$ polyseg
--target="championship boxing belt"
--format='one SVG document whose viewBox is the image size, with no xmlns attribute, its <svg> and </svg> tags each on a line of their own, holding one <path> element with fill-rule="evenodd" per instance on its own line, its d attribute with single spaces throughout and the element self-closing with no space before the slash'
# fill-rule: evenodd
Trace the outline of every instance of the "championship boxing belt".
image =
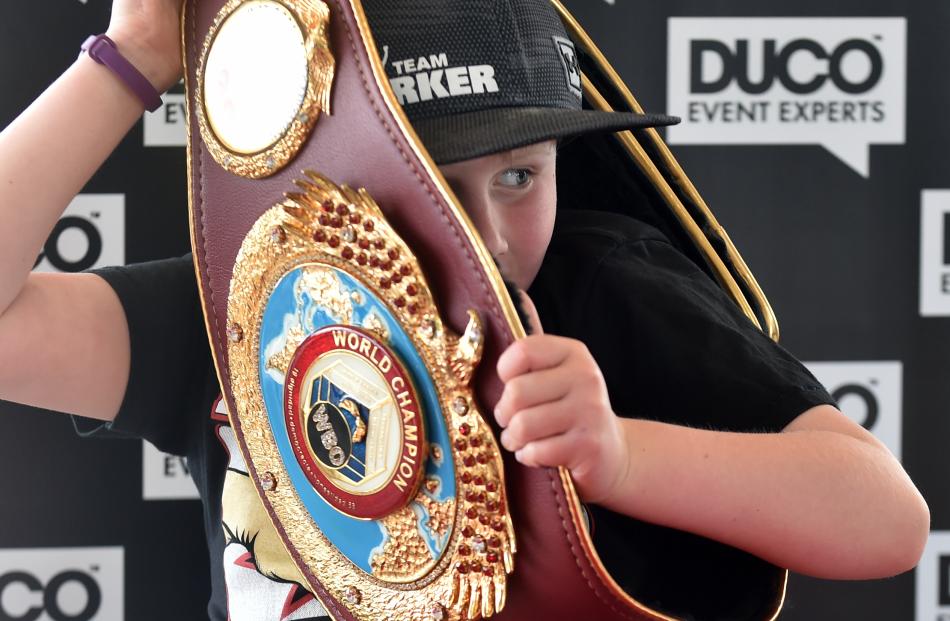
<svg viewBox="0 0 950 621">
<path fill-rule="evenodd" d="M 475 229 L 409 125 L 391 90 L 359 0 L 186 0 L 182 30 L 189 118 L 188 161 L 192 244 L 206 324 L 227 409 L 248 470 L 270 519 L 306 584 L 335 619 L 471 619 L 493 615 L 513 619 L 672 619 L 640 603 L 619 587 L 602 565 L 586 527 L 583 509 L 566 470 L 525 468 L 500 450 L 490 413 L 503 388 L 494 370 L 499 354 L 524 332 L 501 277 Z M 657 134 L 652 128 L 588 144 L 594 155 L 619 158 L 632 183 L 647 187 L 666 232 L 727 289 L 748 314 L 778 336 L 771 310 L 736 252 Z M 555 3 L 582 52 L 586 104 L 603 109 L 637 109 L 636 102 L 571 16 Z M 777 570 L 772 592 L 758 618 L 773 618 L 781 607 L 786 573 Z"/>
</svg>

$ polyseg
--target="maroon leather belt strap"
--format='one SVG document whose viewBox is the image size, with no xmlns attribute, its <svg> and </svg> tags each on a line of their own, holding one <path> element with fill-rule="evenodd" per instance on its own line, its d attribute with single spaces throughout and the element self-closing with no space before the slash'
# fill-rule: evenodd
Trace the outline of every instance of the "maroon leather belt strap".
<svg viewBox="0 0 950 621">
<path fill-rule="evenodd" d="M 494 371 L 498 355 L 523 332 L 493 263 L 461 209 L 412 132 L 390 93 L 358 0 L 326 0 L 330 8 L 329 44 L 336 62 L 331 99 L 332 115 L 322 114 L 308 140 L 290 164 L 269 177 L 254 179 L 238 176 L 222 168 L 203 141 L 196 114 L 197 71 L 206 37 L 226 0 L 187 0 L 184 10 L 183 35 L 189 110 L 188 162 L 192 241 L 207 327 L 224 396 L 230 412 L 237 412 L 229 379 L 227 313 L 229 287 L 237 255 L 246 234 L 263 212 L 282 201 L 304 168 L 317 171 L 338 184 L 367 189 L 422 264 L 447 324 L 458 334 L 465 328 L 469 309 L 476 309 L 485 327 L 485 353 L 474 386 L 478 400 L 489 412 L 503 389 Z M 506 455 L 505 467 L 509 503 L 519 545 L 505 609 L 497 616 L 503 619 L 669 619 L 642 606 L 621 591 L 604 570 L 583 527 L 578 499 L 564 470 L 525 468 Z M 290 549 L 298 566 L 333 618 L 352 619 L 344 604 L 332 598 L 312 570 Z M 261 490 L 260 474 L 247 459 L 252 477 Z M 286 544 L 287 535 L 271 510 L 271 518 Z M 232 416 L 235 434 L 242 439 L 241 421 Z"/>
</svg>

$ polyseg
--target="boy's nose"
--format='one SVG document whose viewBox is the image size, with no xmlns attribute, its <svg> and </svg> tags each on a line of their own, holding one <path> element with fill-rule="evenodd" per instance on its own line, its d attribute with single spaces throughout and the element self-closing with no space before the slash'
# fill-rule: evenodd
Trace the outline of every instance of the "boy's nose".
<svg viewBox="0 0 950 621">
<path fill-rule="evenodd" d="M 474 194 L 462 197 L 463 205 L 472 222 L 492 256 L 497 259 L 505 255 L 508 250 L 508 244 L 498 220 L 490 197 Z"/>
</svg>

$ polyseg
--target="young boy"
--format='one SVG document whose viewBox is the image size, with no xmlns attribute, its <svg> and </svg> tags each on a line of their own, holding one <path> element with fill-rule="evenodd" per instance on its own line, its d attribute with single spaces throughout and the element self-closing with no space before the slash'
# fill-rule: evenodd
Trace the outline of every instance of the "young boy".
<svg viewBox="0 0 950 621">
<path fill-rule="evenodd" d="M 569 87 L 570 70 L 556 54 L 554 37 L 567 38 L 545 0 L 474 1 L 366 1 L 376 38 L 392 59 L 424 56 L 437 46 L 497 55 L 493 88 L 446 98 L 413 98 L 407 84 L 393 82 L 406 111 L 507 277 L 537 300 L 540 313 L 526 300 L 536 333 L 508 348 L 497 364 L 505 389 L 495 409 L 502 445 L 527 466 L 566 465 L 604 533 L 625 519 L 678 529 L 738 547 L 780 566 L 819 577 L 856 579 L 894 575 L 916 565 L 930 527 L 926 505 L 896 460 L 872 436 L 840 414 L 807 370 L 756 330 L 704 274 L 651 227 L 616 214 L 559 211 L 555 227 L 557 138 L 585 131 L 664 122 L 661 117 L 569 124 L 580 112 L 580 97 Z M 209 613 L 212 619 L 280 618 L 281 606 L 294 601 L 294 620 L 323 614 L 281 548 L 255 496 L 221 413 L 189 258 L 78 275 L 30 274 L 34 256 L 64 208 L 141 114 L 142 102 L 109 70 L 83 56 L 0 136 L 0 343 L 0 397 L 104 421 L 117 430 L 144 437 L 164 450 L 187 454 L 204 503 L 214 584 Z M 176 0 L 115 0 L 109 33 L 123 54 L 160 90 L 173 84 L 181 71 Z M 525 19 L 551 35 L 551 56 L 525 54 L 520 65 L 525 86 L 500 70 L 515 32 L 509 28 L 490 37 L 502 4 L 511 9 L 515 26 Z M 637 546 L 600 548 L 610 568 L 631 565 L 633 578 L 650 576 L 637 557 L 652 530 L 644 525 Z M 563 75 L 561 91 L 534 91 L 533 75 Z M 528 107 L 551 113 L 535 123 Z M 389 62 L 390 77 L 396 82 L 401 71 Z M 415 37 L 403 36 L 408 24 L 416 24 Z"/>
</svg>

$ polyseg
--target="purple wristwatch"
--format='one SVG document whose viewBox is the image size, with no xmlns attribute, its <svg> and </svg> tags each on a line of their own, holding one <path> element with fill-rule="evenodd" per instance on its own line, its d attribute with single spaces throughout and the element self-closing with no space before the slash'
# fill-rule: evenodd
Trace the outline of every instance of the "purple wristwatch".
<svg viewBox="0 0 950 621">
<path fill-rule="evenodd" d="M 160 95 L 147 79 L 127 60 L 119 52 L 115 43 L 105 34 L 89 36 L 82 45 L 80 50 L 87 53 L 94 60 L 112 70 L 133 92 L 144 104 L 148 111 L 153 112 L 159 108 L 162 103 Z"/>
</svg>

